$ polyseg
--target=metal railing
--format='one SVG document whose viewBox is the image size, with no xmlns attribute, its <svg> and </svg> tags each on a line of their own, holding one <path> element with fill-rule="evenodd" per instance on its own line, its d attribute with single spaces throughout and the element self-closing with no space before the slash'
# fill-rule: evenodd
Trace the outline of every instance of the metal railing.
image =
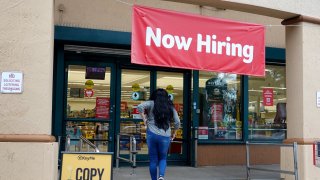
<svg viewBox="0 0 320 180">
<path fill-rule="evenodd" d="M 286 174 L 294 175 L 295 179 L 295 180 L 299 180 L 298 173 L 298 163 L 297 156 L 298 158 L 297 151 L 297 142 L 295 142 L 292 144 L 274 143 L 254 143 L 246 141 L 246 161 L 247 179 L 249 180 L 250 178 L 250 171 L 252 170 L 265 171 L 270 172 L 274 172 Z M 250 145 L 254 145 L 275 146 L 288 147 L 292 147 L 293 149 L 293 157 L 294 169 L 293 171 L 283 170 L 270 169 L 266 168 L 262 168 L 254 167 L 250 166 L 250 152 L 249 147 Z"/>
<path fill-rule="evenodd" d="M 134 173 L 134 168 L 136 168 L 136 162 L 137 146 L 137 142 L 135 136 L 130 134 L 121 133 L 117 135 L 117 140 L 116 157 L 116 168 L 119 168 L 119 164 L 120 160 L 130 163 L 132 168 L 133 168 L 133 175 Z M 122 157 L 120 157 L 120 138 L 123 136 L 125 136 L 130 138 L 129 143 L 129 159 Z"/>
<path fill-rule="evenodd" d="M 87 151 L 89 151 L 89 147 L 93 148 L 95 152 L 100 152 L 97 146 L 90 141 L 84 137 L 83 136 L 79 136 L 80 139 L 78 140 L 80 141 L 79 144 L 79 152 L 82 152 L 83 148 L 82 150 L 83 146 L 83 143 L 87 144 Z M 65 148 L 67 152 L 70 151 L 71 140 L 75 140 L 73 139 L 71 139 L 70 136 L 66 136 L 66 143 Z"/>
</svg>

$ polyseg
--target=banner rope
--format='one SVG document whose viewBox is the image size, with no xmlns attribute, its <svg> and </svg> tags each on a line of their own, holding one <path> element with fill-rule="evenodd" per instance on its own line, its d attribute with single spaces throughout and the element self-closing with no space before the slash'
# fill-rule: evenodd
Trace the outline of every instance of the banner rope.
<svg viewBox="0 0 320 180">
<path fill-rule="evenodd" d="M 116 1 L 124 4 L 130 6 L 132 6 L 136 4 L 136 0 L 134 0 L 133 4 L 131 3 L 120 0 L 114 0 Z"/>
</svg>

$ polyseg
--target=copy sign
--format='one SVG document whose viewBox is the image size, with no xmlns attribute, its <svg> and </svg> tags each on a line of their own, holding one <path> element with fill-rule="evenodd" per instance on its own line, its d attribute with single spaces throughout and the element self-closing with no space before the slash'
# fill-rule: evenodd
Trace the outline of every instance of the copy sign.
<svg viewBox="0 0 320 180">
<path fill-rule="evenodd" d="M 64 153 L 63 156 L 62 169 L 61 180 L 111 180 L 112 172 L 112 154 L 108 153 L 101 153 L 97 154 L 93 153 L 82 153 L 84 154 L 78 153 L 80 154 L 72 153 Z"/>
<path fill-rule="evenodd" d="M 265 29 L 263 25 L 226 20 L 203 16 L 153 8 L 138 6 L 133 6 L 132 43 L 131 63 L 168 67 L 201 70 L 222 72 L 248 75 L 261 76 L 265 76 Z"/>
</svg>

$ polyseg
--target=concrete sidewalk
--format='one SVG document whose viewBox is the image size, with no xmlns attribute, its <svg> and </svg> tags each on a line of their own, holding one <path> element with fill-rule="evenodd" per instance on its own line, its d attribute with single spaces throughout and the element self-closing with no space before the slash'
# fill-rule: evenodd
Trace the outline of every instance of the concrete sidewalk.
<svg viewBox="0 0 320 180">
<path fill-rule="evenodd" d="M 166 180 L 241 180 L 246 179 L 246 166 L 220 166 L 200 167 L 196 168 L 183 166 L 168 166 L 166 174 Z M 114 167 L 113 174 L 113 180 L 150 180 L 149 170 L 148 167 L 137 167 L 132 175 L 132 168 L 128 167 L 121 167 L 118 169 Z M 256 171 L 252 170 L 251 173 L 251 179 L 260 179 L 258 180 L 266 179 L 271 180 L 280 179 L 280 174 L 276 173 L 260 171 Z M 279 170 L 279 165 L 262 165 L 254 167 L 273 169 Z"/>
</svg>

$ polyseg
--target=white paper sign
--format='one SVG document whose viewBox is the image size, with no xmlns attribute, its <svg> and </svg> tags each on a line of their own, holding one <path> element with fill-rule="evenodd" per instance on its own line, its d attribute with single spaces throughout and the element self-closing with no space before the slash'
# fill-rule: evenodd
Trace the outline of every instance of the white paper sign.
<svg viewBox="0 0 320 180">
<path fill-rule="evenodd" d="M 316 101 L 318 109 L 319 107 L 320 109 L 320 91 L 317 91 Z"/>
<path fill-rule="evenodd" d="M 22 93 L 23 89 L 23 73 L 21 72 L 2 72 L 1 77 L 1 93 Z"/>
</svg>

